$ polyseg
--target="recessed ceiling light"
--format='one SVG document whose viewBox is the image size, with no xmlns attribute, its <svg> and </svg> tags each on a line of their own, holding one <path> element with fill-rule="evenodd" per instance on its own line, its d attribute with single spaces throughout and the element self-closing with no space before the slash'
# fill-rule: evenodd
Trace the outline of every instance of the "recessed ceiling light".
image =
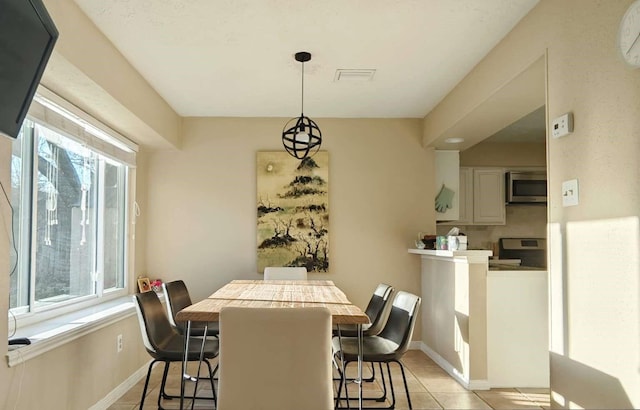
<svg viewBox="0 0 640 410">
<path fill-rule="evenodd" d="M 456 137 L 451 137 L 453 138 L 448 138 L 444 140 L 446 141 L 444 142 L 453 144 L 456 143 L 460 143 L 464 142 L 464 138 Z"/>
</svg>

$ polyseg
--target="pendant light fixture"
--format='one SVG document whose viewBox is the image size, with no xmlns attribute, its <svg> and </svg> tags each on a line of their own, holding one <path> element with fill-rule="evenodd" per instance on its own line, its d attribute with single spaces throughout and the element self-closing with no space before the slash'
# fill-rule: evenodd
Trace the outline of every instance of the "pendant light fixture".
<svg viewBox="0 0 640 410">
<path fill-rule="evenodd" d="M 300 117 L 293 118 L 285 124 L 282 135 L 282 140 L 284 147 L 288 153 L 298 159 L 303 159 L 312 156 L 319 150 L 322 140 L 320 129 L 314 121 L 304 115 L 304 63 L 311 60 L 311 54 L 307 52 L 299 52 L 295 54 L 295 60 L 302 63 L 302 94 L 301 113 Z"/>
</svg>

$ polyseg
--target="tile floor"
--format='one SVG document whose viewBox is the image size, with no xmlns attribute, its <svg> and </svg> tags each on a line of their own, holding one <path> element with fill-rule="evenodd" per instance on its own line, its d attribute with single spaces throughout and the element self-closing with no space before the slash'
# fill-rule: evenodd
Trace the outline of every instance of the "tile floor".
<svg viewBox="0 0 640 410">
<path fill-rule="evenodd" d="M 467 391 L 422 352 L 413 350 L 406 353 L 403 360 L 414 410 L 436 409 L 549 409 L 549 389 L 494 389 L 487 391 Z M 111 406 L 109 410 L 131 410 L 139 407 L 144 381 L 143 379 Z M 162 374 L 162 365 L 155 365 L 143 410 L 157 409 L 158 390 Z M 396 394 L 396 409 L 408 409 L 400 372 L 397 365 L 391 364 Z M 179 364 L 172 364 L 167 385 L 167 391 L 170 395 L 179 393 Z M 380 395 L 382 391 L 377 381 L 372 383 L 363 383 L 364 395 Z M 199 395 L 211 397 L 211 388 L 206 381 L 198 386 Z M 197 400 L 194 408 L 201 409 L 214 408 L 211 400 Z M 162 406 L 168 409 L 179 409 L 179 400 L 163 400 Z M 379 403 L 366 401 L 366 406 L 388 406 L 390 403 Z M 356 385 L 349 385 L 350 397 L 357 393 Z M 348 374 L 355 370 L 355 365 L 351 365 Z M 358 402 L 353 401 L 352 406 Z"/>
</svg>

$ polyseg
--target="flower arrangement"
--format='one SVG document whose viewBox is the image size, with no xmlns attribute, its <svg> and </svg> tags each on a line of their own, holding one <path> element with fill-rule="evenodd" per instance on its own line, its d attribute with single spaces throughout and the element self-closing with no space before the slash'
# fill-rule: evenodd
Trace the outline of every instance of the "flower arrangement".
<svg viewBox="0 0 640 410">
<path fill-rule="evenodd" d="M 153 291 L 158 292 L 162 291 L 162 280 L 158 279 L 154 279 L 156 280 L 151 281 L 151 287 Z"/>
</svg>

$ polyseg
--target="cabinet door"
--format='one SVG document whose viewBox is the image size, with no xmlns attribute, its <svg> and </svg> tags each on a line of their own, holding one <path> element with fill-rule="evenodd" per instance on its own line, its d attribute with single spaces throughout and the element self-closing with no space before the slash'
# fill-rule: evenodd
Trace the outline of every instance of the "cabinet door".
<svg viewBox="0 0 640 410">
<path fill-rule="evenodd" d="M 473 223 L 473 191 L 474 187 L 473 182 L 473 168 L 462 167 L 460 168 L 459 207 L 459 220 L 455 223 L 463 225 L 468 225 Z"/>
<path fill-rule="evenodd" d="M 504 169 L 474 169 L 473 177 L 474 185 L 473 214 L 474 224 L 505 224 L 505 208 L 504 185 Z"/>
</svg>

